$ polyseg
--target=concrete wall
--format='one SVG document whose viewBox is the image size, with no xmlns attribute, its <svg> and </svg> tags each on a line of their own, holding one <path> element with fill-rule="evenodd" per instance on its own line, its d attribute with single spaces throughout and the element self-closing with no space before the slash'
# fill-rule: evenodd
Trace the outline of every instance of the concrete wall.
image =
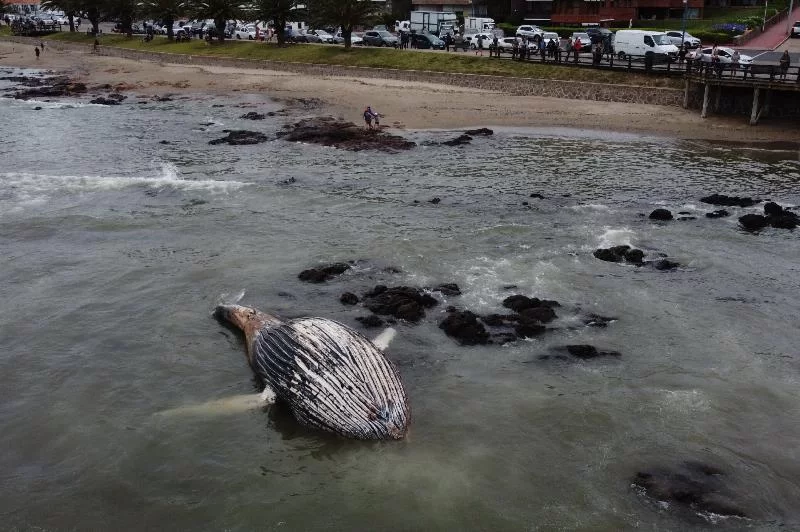
<svg viewBox="0 0 800 532">
<path fill-rule="evenodd" d="M 489 90 L 518 95 L 528 95 L 587 100 L 677 106 L 683 105 L 683 89 L 651 88 L 636 86 L 528 78 L 516 78 L 496 76 L 358 67 L 225 58 L 221 57 L 174 54 L 99 46 L 100 55 L 144 61 L 190 65 L 217 66 L 285 71 L 320 76 L 336 76 L 390 79 L 413 82 L 424 82 Z M 46 41 L 53 49 L 86 53 L 91 52 L 91 45 L 53 41 Z M 3 39 L 33 44 L 40 40 L 21 37 L 7 37 Z"/>
</svg>

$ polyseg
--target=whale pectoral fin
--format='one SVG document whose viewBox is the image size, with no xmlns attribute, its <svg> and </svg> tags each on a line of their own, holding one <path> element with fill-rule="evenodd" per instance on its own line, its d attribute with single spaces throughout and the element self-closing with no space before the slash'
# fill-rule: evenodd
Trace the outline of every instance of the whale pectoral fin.
<svg viewBox="0 0 800 532">
<path fill-rule="evenodd" d="M 384 352 L 389 345 L 396 335 L 396 330 L 392 328 L 387 328 L 377 336 L 373 341 L 373 344 L 380 350 Z"/>
<path fill-rule="evenodd" d="M 275 402 L 276 398 L 274 391 L 268 387 L 260 394 L 251 394 L 228 397 L 194 405 L 189 405 L 163 411 L 155 414 L 164 417 L 173 417 L 186 415 L 193 416 L 191 415 L 210 416 L 244 412 L 268 406 Z"/>
</svg>

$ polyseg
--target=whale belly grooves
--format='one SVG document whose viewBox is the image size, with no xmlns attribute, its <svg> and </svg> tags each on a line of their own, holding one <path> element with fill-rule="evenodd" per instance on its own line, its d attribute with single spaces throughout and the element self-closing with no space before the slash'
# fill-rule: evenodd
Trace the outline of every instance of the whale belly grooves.
<svg viewBox="0 0 800 532">
<path fill-rule="evenodd" d="M 253 370 L 263 377 L 279 398 L 289 404 L 296 418 L 303 424 L 352 438 L 363 439 L 399 439 L 405 436 L 410 416 L 406 395 L 396 370 L 375 345 L 362 335 L 335 321 L 321 318 L 304 318 L 262 328 L 253 339 Z"/>
</svg>

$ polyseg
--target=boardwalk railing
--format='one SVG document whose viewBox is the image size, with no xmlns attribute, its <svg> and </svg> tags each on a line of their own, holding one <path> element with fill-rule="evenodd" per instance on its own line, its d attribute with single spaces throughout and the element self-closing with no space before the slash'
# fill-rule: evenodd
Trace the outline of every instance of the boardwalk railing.
<svg viewBox="0 0 800 532">
<path fill-rule="evenodd" d="M 781 65 L 763 64 L 735 65 L 694 60 L 686 62 L 686 76 L 696 80 L 719 79 L 732 80 L 737 79 L 753 83 L 764 82 L 762 83 L 795 85 L 800 84 L 800 67 L 796 66 L 782 67 Z"/>
</svg>

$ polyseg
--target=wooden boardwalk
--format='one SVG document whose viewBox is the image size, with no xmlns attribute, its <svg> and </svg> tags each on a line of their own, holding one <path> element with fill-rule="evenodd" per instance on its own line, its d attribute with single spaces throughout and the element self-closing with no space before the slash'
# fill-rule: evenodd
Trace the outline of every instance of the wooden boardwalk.
<svg viewBox="0 0 800 532">
<path fill-rule="evenodd" d="M 782 93 L 794 93 L 793 97 L 800 106 L 800 67 L 794 66 L 785 70 L 777 65 L 766 65 L 756 64 L 734 69 L 727 65 L 715 65 L 711 63 L 695 61 L 686 63 L 684 108 L 688 108 L 693 84 L 704 85 L 702 104 L 701 117 L 707 117 L 710 107 L 713 112 L 718 112 L 722 101 L 735 90 L 752 90 L 752 103 L 750 117 L 750 124 L 755 125 L 769 112 L 772 99 Z"/>
</svg>

